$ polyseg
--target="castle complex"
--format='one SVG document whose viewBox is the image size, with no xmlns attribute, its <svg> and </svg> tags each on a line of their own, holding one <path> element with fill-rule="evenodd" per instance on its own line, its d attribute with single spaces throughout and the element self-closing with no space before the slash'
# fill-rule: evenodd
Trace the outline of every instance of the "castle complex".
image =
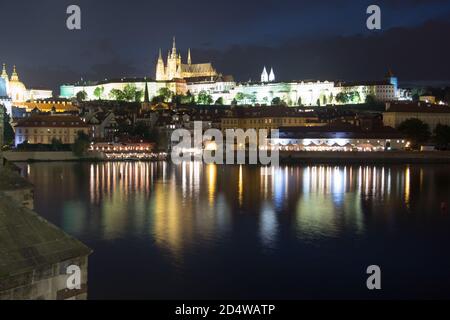
<svg viewBox="0 0 450 320">
<path fill-rule="evenodd" d="M 376 101 L 385 102 L 399 99 L 398 81 L 392 74 L 388 74 L 384 80 L 376 81 L 351 83 L 338 81 L 314 81 L 310 80 L 298 81 L 277 81 L 274 70 L 270 67 L 270 72 L 264 67 L 259 81 L 235 82 L 232 76 L 224 76 L 215 70 L 211 63 L 192 64 L 191 50 L 187 51 L 186 64 L 182 60 L 181 54 L 177 49 L 174 37 L 172 48 L 168 53 L 166 62 L 164 61 L 160 49 L 156 64 L 154 81 L 147 78 L 141 78 L 109 80 L 93 83 L 86 82 L 61 86 L 61 98 L 74 98 L 80 90 L 85 92 L 88 100 L 94 100 L 99 98 L 94 92 L 100 86 L 102 95 L 100 98 L 105 100 L 114 99 L 113 90 L 121 90 L 130 85 L 135 87 L 137 91 L 147 92 L 150 99 L 159 95 L 162 88 L 166 88 L 178 95 L 192 94 L 197 101 L 199 96 L 209 96 L 209 101 L 226 104 L 249 105 L 260 105 L 283 104 L 290 106 L 320 106 L 353 103 L 365 103 L 369 97 Z"/>
</svg>

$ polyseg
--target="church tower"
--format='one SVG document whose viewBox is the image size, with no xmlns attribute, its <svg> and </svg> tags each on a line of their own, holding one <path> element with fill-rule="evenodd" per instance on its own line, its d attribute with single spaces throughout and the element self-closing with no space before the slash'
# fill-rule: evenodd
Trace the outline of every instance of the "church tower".
<svg viewBox="0 0 450 320">
<path fill-rule="evenodd" d="M 262 73 L 261 76 L 261 82 L 269 82 L 269 78 L 265 65 Z"/>
<path fill-rule="evenodd" d="M 156 75 L 155 79 L 158 81 L 162 81 L 166 80 L 165 67 L 164 62 L 162 57 L 161 48 L 159 51 L 159 55 L 156 68 Z"/>
<path fill-rule="evenodd" d="M 189 47 L 188 52 L 187 64 L 190 65 L 192 64 L 191 55 L 191 51 Z"/>
<path fill-rule="evenodd" d="M 6 91 L 8 95 L 9 93 L 9 77 L 6 71 L 6 65 L 7 64 L 3 63 L 3 68 L 1 76 L 4 80 L 6 88 Z"/>
<path fill-rule="evenodd" d="M 169 54 L 168 60 L 167 63 L 167 74 L 166 72 L 167 79 L 165 80 L 171 80 L 175 78 L 179 77 L 178 73 L 180 61 L 181 60 L 177 54 L 176 45 L 176 40 L 174 36 L 173 41 L 173 45 L 172 50 Z"/>
<path fill-rule="evenodd" d="M 274 82 L 275 80 L 275 75 L 272 67 L 268 78 L 269 83 L 270 82 Z"/>
</svg>

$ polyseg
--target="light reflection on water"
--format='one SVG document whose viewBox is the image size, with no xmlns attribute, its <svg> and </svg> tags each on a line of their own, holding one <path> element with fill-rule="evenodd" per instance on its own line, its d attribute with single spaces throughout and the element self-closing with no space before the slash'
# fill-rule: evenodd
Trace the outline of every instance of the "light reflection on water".
<svg viewBox="0 0 450 320">
<path fill-rule="evenodd" d="M 133 273 L 158 261 L 164 264 L 159 271 L 186 276 L 173 285 L 174 292 L 167 291 L 167 298 L 175 298 L 185 292 L 184 298 L 203 297 L 202 286 L 191 292 L 177 287 L 180 283 L 198 280 L 207 281 L 217 277 L 210 269 L 204 274 L 196 274 L 207 263 L 221 263 L 215 267 L 220 275 L 236 268 L 245 275 L 246 268 L 257 268 L 261 274 L 246 275 L 251 278 L 240 279 L 242 283 L 272 276 L 274 271 L 284 273 L 274 277 L 280 282 L 286 281 L 284 292 L 248 292 L 248 297 L 310 297 L 306 292 L 296 290 L 288 279 L 305 276 L 289 272 L 290 268 L 314 268 L 304 261 L 320 252 L 321 259 L 316 257 L 309 262 L 319 269 L 338 255 L 355 259 L 354 254 L 358 254 L 360 260 L 369 259 L 370 252 L 384 251 L 388 237 L 400 237 L 398 244 L 403 243 L 407 235 L 412 246 L 419 243 L 414 230 L 426 228 L 420 232 L 436 234 L 435 221 L 429 227 L 422 222 L 435 220 L 447 227 L 449 217 L 440 209 L 441 203 L 449 200 L 448 172 L 445 166 L 283 166 L 276 169 L 252 166 L 220 166 L 189 162 L 176 166 L 163 162 L 111 162 L 106 163 L 39 163 L 27 165 L 22 164 L 23 172 L 36 186 L 35 197 L 37 211 L 69 233 L 83 240 L 95 250 L 92 267 L 97 275 L 104 268 L 103 261 L 111 257 L 104 247 L 117 251 L 120 244 L 126 247 L 120 254 L 125 261 L 140 259 L 141 266 L 122 265 L 124 272 Z M 205 284 L 205 292 L 217 291 L 215 297 L 224 297 L 229 292 L 235 292 L 241 285 L 224 284 L 222 288 L 218 283 L 214 289 Z M 104 287 L 94 279 L 90 285 L 96 297 L 109 296 Z M 140 295 L 132 290 L 139 292 L 124 280 L 122 291 L 140 298 L 149 298 L 152 294 Z M 158 288 L 159 275 L 149 273 L 146 277 L 155 284 L 155 297 L 169 289 Z M 242 267 L 241 260 L 252 259 L 248 266 Z M 433 234 L 450 241 L 449 235 Z M 238 291 L 246 297 L 247 291 Z M 286 264 L 287 271 L 279 266 Z M 429 238 L 430 243 L 436 240 Z"/>
</svg>

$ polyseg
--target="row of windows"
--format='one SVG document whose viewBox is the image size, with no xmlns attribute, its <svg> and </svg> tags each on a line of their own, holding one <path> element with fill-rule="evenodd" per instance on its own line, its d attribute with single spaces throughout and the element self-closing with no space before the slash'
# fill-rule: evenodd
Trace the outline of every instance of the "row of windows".
<svg viewBox="0 0 450 320">
<path fill-rule="evenodd" d="M 26 141 L 30 143 L 51 143 L 53 139 L 57 139 L 63 143 L 69 143 L 75 141 L 76 137 L 77 136 L 70 136 L 72 137 L 66 136 L 29 136 L 31 137 L 25 136 L 18 136 L 17 139 L 17 143 L 20 144 Z"/>
<path fill-rule="evenodd" d="M 239 120 L 235 119 L 227 119 L 223 120 L 223 124 L 237 125 L 239 121 L 243 124 L 270 124 L 275 123 L 282 124 L 280 123 L 287 124 L 297 124 L 304 123 L 304 119 L 302 118 L 281 118 L 283 119 L 277 118 L 273 119 L 271 118 L 268 118 L 264 119 L 248 119 L 250 120 L 243 119 Z"/>
<path fill-rule="evenodd" d="M 81 130 L 79 129 L 40 129 L 42 130 L 34 129 L 24 129 L 18 128 L 17 131 L 18 134 L 22 134 L 23 133 L 27 134 L 31 132 L 35 134 L 46 134 L 44 133 L 51 134 L 49 133 L 57 134 L 55 133 L 62 134 L 67 134 L 71 132 L 75 134 L 76 133 Z"/>
</svg>

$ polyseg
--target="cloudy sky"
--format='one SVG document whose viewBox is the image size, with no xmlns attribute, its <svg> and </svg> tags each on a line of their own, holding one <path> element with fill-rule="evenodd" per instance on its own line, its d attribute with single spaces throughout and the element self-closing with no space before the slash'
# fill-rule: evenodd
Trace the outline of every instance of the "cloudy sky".
<svg viewBox="0 0 450 320">
<path fill-rule="evenodd" d="M 113 1 L 107 0 L 16 0 L 12 1 L 0 0 L 1 19 L 0 62 L 5 62 L 10 68 L 16 63 L 21 79 L 29 86 L 50 87 L 55 90 L 61 83 L 73 82 L 81 78 L 93 80 L 126 76 L 143 76 L 154 77 L 154 67 L 159 47 L 165 52 L 171 47 L 171 37 L 177 36 L 177 44 L 185 60 L 187 48 L 192 48 L 193 62 L 212 62 L 219 72 L 234 75 L 237 80 L 258 79 L 264 65 L 273 67 L 279 80 L 301 79 L 360 80 L 382 78 L 389 67 L 403 81 L 450 81 L 450 0 L 382 0 L 376 1 L 354 0 L 229 0 L 225 1 L 207 0 L 166 0 L 162 1 L 144 0 Z M 366 8 L 371 4 L 380 5 L 382 13 L 382 31 L 369 31 L 366 27 Z M 66 27 L 66 9 L 71 4 L 80 5 L 82 13 L 82 31 L 69 31 Z"/>
</svg>

